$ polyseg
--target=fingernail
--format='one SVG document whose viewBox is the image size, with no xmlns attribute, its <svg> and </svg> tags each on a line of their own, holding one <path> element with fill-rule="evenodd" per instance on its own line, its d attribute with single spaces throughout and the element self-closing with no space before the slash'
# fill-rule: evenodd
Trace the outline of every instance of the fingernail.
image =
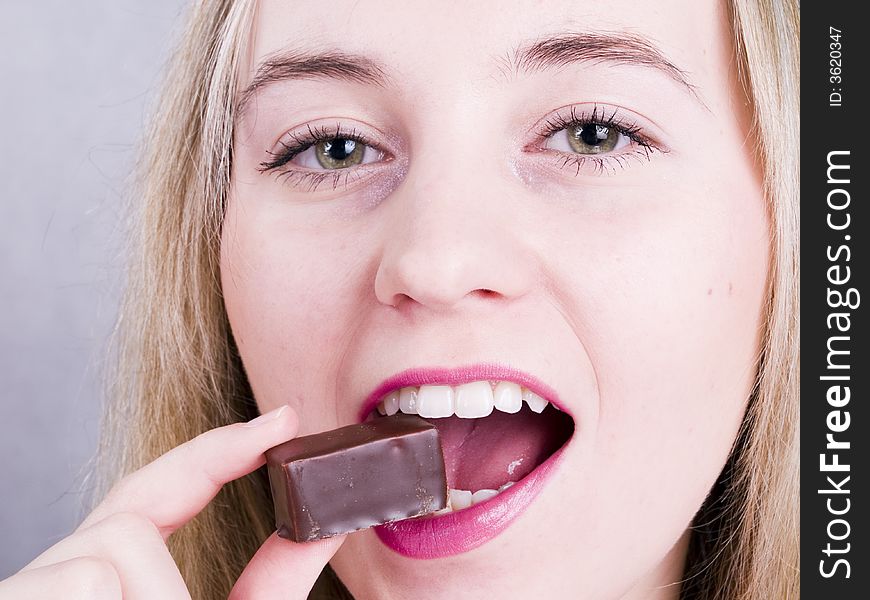
<svg viewBox="0 0 870 600">
<path fill-rule="evenodd" d="M 257 427 L 276 420 L 284 413 L 288 406 L 284 405 L 282 406 L 260 415 L 248 422 L 243 424 L 243 427 Z"/>
</svg>

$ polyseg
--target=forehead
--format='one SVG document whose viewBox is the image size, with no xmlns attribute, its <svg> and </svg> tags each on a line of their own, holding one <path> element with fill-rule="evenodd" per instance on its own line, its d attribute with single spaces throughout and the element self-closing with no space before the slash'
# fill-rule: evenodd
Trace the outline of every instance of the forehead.
<svg viewBox="0 0 870 600">
<path fill-rule="evenodd" d="M 259 0 L 253 25 L 249 72 L 242 76 L 250 81 L 257 66 L 272 54 L 282 51 L 333 51 L 369 57 L 388 68 L 388 74 L 401 81 L 424 79 L 430 82 L 440 77 L 473 80 L 503 73 L 521 48 L 542 39 L 567 33 L 607 33 L 617 37 L 621 34 L 648 41 L 699 87 L 704 87 L 704 79 L 715 73 L 709 66 L 711 60 L 723 55 L 722 46 L 725 25 L 719 1 L 711 0 L 621 0 L 604 2 L 588 0 L 464 1 L 338 0 L 331 2 L 289 2 L 285 0 Z"/>
</svg>

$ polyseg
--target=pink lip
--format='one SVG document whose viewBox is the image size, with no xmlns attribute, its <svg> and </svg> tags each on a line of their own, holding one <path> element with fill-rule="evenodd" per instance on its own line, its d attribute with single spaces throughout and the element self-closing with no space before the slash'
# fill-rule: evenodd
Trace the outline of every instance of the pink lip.
<svg viewBox="0 0 870 600">
<path fill-rule="evenodd" d="M 519 482 L 487 501 L 455 513 L 404 520 L 375 527 L 376 534 L 382 543 L 396 552 L 409 558 L 428 559 L 449 556 L 470 551 L 498 535 L 527 508 L 543 488 L 558 464 L 566 444 Z M 533 376 L 510 367 L 496 364 L 478 364 L 459 368 L 414 368 L 403 371 L 383 381 L 366 399 L 359 414 L 360 421 L 364 421 L 384 395 L 401 387 L 431 384 L 457 385 L 468 382 L 486 380 L 511 381 L 527 388 L 551 402 L 558 408 L 566 412 L 554 390 Z"/>
<path fill-rule="evenodd" d="M 567 443 L 519 482 L 487 501 L 457 512 L 434 517 L 430 516 L 400 521 L 375 527 L 376 535 L 387 547 L 404 556 L 417 559 L 428 559 L 444 557 L 467 552 L 494 538 L 504 530 L 527 508 L 542 489 L 553 472 Z"/>
<path fill-rule="evenodd" d="M 455 385 L 476 381 L 488 380 L 511 381 L 527 388 L 546 399 L 564 412 L 571 414 L 561 403 L 555 391 L 534 376 L 507 366 L 496 364 L 483 363 L 456 368 L 411 368 L 396 374 L 383 381 L 366 399 L 358 416 L 360 422 L 364 421 L 375 408 L 382 397 L 389 392 L 404 387 L 432 384 Z"/>
</svg>

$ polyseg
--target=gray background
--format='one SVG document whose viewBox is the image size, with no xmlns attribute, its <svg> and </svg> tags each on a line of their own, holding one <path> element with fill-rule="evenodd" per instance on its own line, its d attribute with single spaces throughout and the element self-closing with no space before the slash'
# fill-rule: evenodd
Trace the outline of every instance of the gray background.
<svg viewBox="0 0 870 600">
<path fill-rule="evenodd" d="M 49 546 L 69 533 L 83 516 L 84 476 L 97 441 L 100 403 L 98 383 L 106 340 L 115 316 L 123 272 L 121 206 L 134 149 L 186 5 L 183 0 L 40 0 L 0 0 L 0 255 L 0 580 L 12 574 Z"/>
</svg>

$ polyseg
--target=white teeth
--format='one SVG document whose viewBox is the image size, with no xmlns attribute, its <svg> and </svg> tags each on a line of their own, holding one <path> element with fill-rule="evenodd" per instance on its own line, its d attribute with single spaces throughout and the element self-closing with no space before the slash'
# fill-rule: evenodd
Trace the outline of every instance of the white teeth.
<svg viewBox="0 0 870 600">
<path fill-rule="evenodd" d="M 399 398 L 400 394 L 399 391 L 394 391 L 387 395 L 383 402 L 386 416 L 391 416 L 396 414 L 399 410 L 399 406 L 400 402 Z"/>
<path fill-rule="evenodd" d="M 540 413 L 545 409 L 549 402 L 540 396 L 530 390 L 523 388 L 522 393 L 522 399 L 528 404 L 530 409 L 536 413 Z"/>
<path fill-rule="evenodd" d="M 449 504 L 454 512 L 471 506 L 473 497 L 472 492 L 466 490 L 450 489 L 449 492 Z"/>
<path fill-rule="evenodd" d="M 399 404 L 401 412 L 407 414 L 417 414 L 417 388 L 413 387 L 405 387 L 400 390 Z"/>
<path fill-rule="evenodd" d="M 510 413 L 515 413 L 520 411 L 522 407 L 522 392 L 520 386 L 512 382 L 499 382 L 496 386 L 493 394 L 495 408 L 503 412 Z"/>
<path fill-rule="evenodd" d="M 488 381 L 478 381 L 461 385 L 456 388 L 455 399 L 455 414 L 461 418 L 479 418 L 488 416 L 492 413 L 494 404 L 492 387 Z"/>
<path fill-rule="evenodd" d="M 447 507 L 434 512 L 433 515 L 438 516 L 445 514 L 462 510 L 492 498 L 515 484 L 513 481 L 508 481 L 496 490 L 492 489 L 483 489 L 472 492 L 467 490 L 453 489 L 449 490 Z"/>
<path fill-rule="evenodd" d="M 477 381 L 463 384 L 455 387 L 444 385 L 426 385 L 419 387 L 408 386 L 387 394 L 376 407 L 379 414 L 390 416 L 400 411 L 406 414 L 416 414 L 428 418 L 445 418 L 454 414 L 460 418 L 482 418 L 490 415 L 493 409 L 512 414 L 520 411 L 524 402 L 536 413 L 541 413 L 550 402 L 528 389 L 507 381 Z"/>
<path fill-rule="evenodd" d="M 489 499 L 497 495 L 499 491 L 491 489 L 484 489 L 476 491 L 472 495 L 472 504 L 474 505 Z"/>
</svg>

